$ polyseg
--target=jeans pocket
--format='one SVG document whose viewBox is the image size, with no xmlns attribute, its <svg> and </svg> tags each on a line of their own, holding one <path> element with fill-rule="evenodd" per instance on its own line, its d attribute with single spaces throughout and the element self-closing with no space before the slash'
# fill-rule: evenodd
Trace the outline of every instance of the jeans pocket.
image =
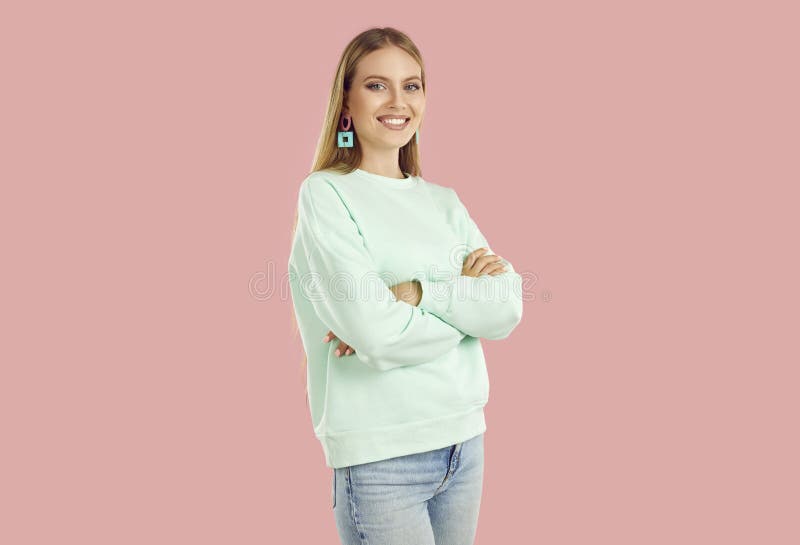
<svg viewBox="0 0 800 545">
<path fill-rule="evenodd" d="M 332 482 L 332 509 L 335 508 L 336 504 L 336 470 L 334 467 L 333 471 Z"/>
</svg>

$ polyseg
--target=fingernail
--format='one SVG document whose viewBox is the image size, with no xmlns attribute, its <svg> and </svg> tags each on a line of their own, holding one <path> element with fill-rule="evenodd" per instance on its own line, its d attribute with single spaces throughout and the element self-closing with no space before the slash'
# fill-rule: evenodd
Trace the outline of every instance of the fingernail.
<svg viewBox="0 0 800 545">
<path fill-rule="evenodd" d="M 345 355 L 350 355 L 352 353 L 352 349 L 348 348 L 345 353 Z"/>
<path fill-rule="evenodd" d="M 330 339 L 329 335 L 327 335 L 323 338 L 323 342 L 328 342 Z"/>
<path fill-rule="evenodd" d="M 340 356 L 340 350 L 338 349 L 336 349 L 335 354 L 337 357 Z"/>
</svg>

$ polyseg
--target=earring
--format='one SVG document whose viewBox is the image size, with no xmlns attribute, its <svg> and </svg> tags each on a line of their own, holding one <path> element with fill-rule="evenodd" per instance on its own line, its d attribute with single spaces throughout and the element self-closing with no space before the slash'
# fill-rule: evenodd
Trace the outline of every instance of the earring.
<svg viewBox="0 0 800 545">
<path fill-rule="evenodd" d="M 348 115 L 348 117 L 341 116 L 339 125 L 340 131 L 338 132 L 337 145 L 339 147 L 353 147 L 353 132 L 349 130 L 351 127 L 351 119 Z M 346 118 L 347 122 L 346 127 L 344 122 Z"/>
<path fill-rule="evenodd" d="M 419 129 L 417 129 L 417 131 L 415 133 L 416 144 L 419 145 Z"/>
</svg>

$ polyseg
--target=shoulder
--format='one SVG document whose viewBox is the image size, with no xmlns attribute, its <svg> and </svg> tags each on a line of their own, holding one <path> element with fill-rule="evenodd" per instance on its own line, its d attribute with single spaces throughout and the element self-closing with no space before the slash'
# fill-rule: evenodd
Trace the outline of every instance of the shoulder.
<svg viewBox="0 0 800 545">
<path fill-rule="evenodd" d="M 298 198 L 298 214 L 305 215 L 323 216 L 334 218 L 349 219 L 353 200 L 353 195 L 359 193 L 353 189 L 354 180 L 352 176 L 333 171 L 324 170 L 309 173 L 300 184 Z"/>
<path fill-rule="evenodd" d="M 313 171 L 306 176 L 301 183 L 301 189 L 308 187 L 311 188 L 317 188 L 326 185 L 328 185 L 334 180 L 342 175 L 335 172 L 326 170 L 321 170 L 317 171 Z"/>
<path fill-rule="evenodd" d="M 333 171 L 323 170 L 310 172 L 302 181 L 299 188 L 299 196 L 300 200 L 309 200 L 319 197 L 329 197 L 336 196 L 336 182 L 340 180 L 344 175 Z"/>
<path fill-rule="evenodd" d="M 445 209 L 459 208 L 461 204 L 460 200 L 456 191 L 453 187 L 448 186 L 428 181 L 423 179 L 425 186 L 433 199 L 441 206 Z"/>
<path fill-rule="evenodd" d="M 357 178 L 352 172 L 348 173 L 330 169 L 324 169 L 311 172 L 305 177 L 300 186 L 301 196 L 303 192 L 312 192 L 315 194 L 324 194 L 328 196 L 333 196 L 337 195 L 341 198 L 346 193 L 358 188 L 358 182 Z"/>
</svg>

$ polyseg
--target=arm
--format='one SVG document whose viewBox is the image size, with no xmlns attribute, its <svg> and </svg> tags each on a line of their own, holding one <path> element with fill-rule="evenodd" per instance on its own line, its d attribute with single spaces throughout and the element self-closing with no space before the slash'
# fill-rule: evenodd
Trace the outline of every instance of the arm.
<svg viewBox="0 0 800 545">
<path fill-rule="evenodd" d="M 299 191 L 297 234 L 301 239 L 313 282 L 304 282 L 303 296 L 308 297 L 318 316 L 339 338 L 356 351 L 355 355 L 364 363 L 378 370 L 388 370 L 399 367 L 426 363 L 452 350 L 466 335 L 427 311 L 397 299 L 376 272 L 376 268 L 365 246 L 357 225 L 333 185 L 322 178 L 311 177 L 305 180 Z"/>
<path fill-rule="evenodd" d="M 507 271 L 494 275 L 483 275 L 476 277 L 462 275 L 455 278 L 440 280 L 421 279 L 422 297 L 418 306 L 438 316 L 451 325 L 471 336 L 495 340 L 506 338 L 522 319 L 522 279 L 509 261 L 502 259 Z M 451 187 L 461 220 L 460 231 L 466 238 L 467 253 L 482 247 L 489 248 L 485 255 L 495 255 L 485 238 L 457 195 Z"/>
</svg>

